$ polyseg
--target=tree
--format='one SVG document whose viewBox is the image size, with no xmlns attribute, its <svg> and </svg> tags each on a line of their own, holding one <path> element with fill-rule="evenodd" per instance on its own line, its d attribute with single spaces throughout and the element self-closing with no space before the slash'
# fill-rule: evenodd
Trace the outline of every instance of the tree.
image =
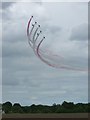
<svg viewBox="0 0 90 120">
<path fill-rule="evenodd" d="M 10 102 L 5 102 L 7 103 L 3 103 L 2 106 L 2 110 L 6 113 L 10 113 L 12 108 L 12 103 Z"/>
<path fill-rule="evenodd" d="M 88 108 L 87 106 L 88 109 L 89 114 L 90 112 L 90 103 L 88 103 Z"/>
<path fill-rule="evenodd" d="M 23 113 L 23 110 L 20 104 L 19 103 L 15 103 L 12 107 L 12 112 L 15 113 Z"/>
<path fill-rule="evenodd" d="M 36 113 L 37 109 L 35 104 L 32 104 L 30 107 L 30 113 Z"/>
<path fill-rule="evenodd" d="M 67 109 L 73 109 L 74 107 L 74 103 L 72 102 L 68 102 L 64 101 L 62 104 L 63 107 Z"/>
</svg>

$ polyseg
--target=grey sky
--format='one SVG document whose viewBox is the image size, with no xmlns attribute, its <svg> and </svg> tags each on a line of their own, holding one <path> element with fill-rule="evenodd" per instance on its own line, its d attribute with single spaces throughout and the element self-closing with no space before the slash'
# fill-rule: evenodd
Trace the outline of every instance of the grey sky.
<svg viewBox="0 0 90 120">
<path fill-rule="evenodd" d="M 46 35 L 46 40 L 43 45 L 43 47 L 48 47 L 53 52 L 62 54 L 67 60 L 66 62 L 72 65 L 76 64 L 75 65 L 83 67 L 87 67 L 88 44 L 87 35 L 88 10 L 88 3 L 54 3 L 48 3 L 50 2 L 39 4 L 30 2 L 30 3 L 21 2 L 15 3 L 4 3 L 2 11 L 3 19 L 3 25 L 2 29 L 3 33 L 3 42 L 2 46 L 3 50 L 2 55 L 3 59 L 2 64 L 3 69 L 2 70 L 2 74 L 3 80 L 2 78 L 3 92 L 3 102 L 8 100 L 12 102 L 19 102 L 24 105 L 33 104 L 45 104 L 62 103 L 64 100 L 76 102 L 88 102 L 88 77 L 87 72 L 73 71 L 64 70 L 60 69 L 53 68 L 48 66 L 38 59 L 34 54 L 32 50 L 29 46 L 27 40 L 26 31 L 27 23 L 31 15 L 34 15 L 34 20 L 37 20 L 40 24 L 44 35 Z"/>
<path fill-rule="evenodd" d="M 0 11 L 0 103 L 2 100 L 2 10 L 1 8 Z M 2 4 L 0 2 L 0 9 L 2 6 Z"/>
</svg>

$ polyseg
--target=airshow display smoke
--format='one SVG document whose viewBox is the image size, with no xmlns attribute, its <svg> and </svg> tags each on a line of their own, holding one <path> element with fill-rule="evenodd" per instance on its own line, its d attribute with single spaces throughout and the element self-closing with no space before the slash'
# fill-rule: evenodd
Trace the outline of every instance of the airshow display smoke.
<svg viewBox="0 0 90 120">
<path fill-rule="evenodd" d="M 33 17 L 32 15 L 28 23 L 27 30 L 28 42 L 30 46 L 33 50 L 36 56 L 42 61 L 48 65 L 52 67 L 63 69 L 74 70 L 82 71 L 86 71 L 86 70 L 76 67 L 74 67 L 64 63 L 63 61 L 66 61 L 63 59 L 65 58 L 59 55 L 56 55 L 51 52 L 49 51 L 51 50 L 45 49 L 42 47 L 41 47 L 43 43 L 44 39 L 45 41 L 45 36 L 42 36 L 42 31 L 40 29 L 40 25 L 36 22 L 32 23 Z M 42 38 L 40 37 L 41 35 L 42 37 Z"/>
</svg>

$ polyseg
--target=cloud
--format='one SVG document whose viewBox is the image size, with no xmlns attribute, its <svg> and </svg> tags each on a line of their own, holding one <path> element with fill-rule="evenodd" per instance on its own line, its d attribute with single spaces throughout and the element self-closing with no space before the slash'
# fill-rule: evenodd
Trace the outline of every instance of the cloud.
<svg viewBox="0 0 90 120">
<path fill-rule="evenodd" d="M 42 5 L 43 4 L 42 0 L 31 0 L 31 2 L 33 2 L 39 5 Z"/>
<path fill-rule="evenodd" d="M 59 33 L 59 35 L 62 29 L 61 27 L 54 24 L 52 25 L 53 24 L 49 25 L 51 24 L 47 24 L 43 26 L 45 34 L 46 32 L 52 35 L 54 34 L 55 35 L 57 33 Z"/>
<path fill-rule="evenodd" d="M 88 39 L 88 24 L 86 23 L 82 23 L 84 24 L 81 24 L 73 28 L 72 27 L 71 37 L 70 35 L 70 40 L 83 41 L 89 40 Z"/>
<path fill-rule="evenodd" d="M 6 9 L 12 6 L 15 2 L 2 2 L 2 9 Z"/>
<path fill-rule="evenodd" d="M 85 66 L 86 58 L 86 47 L 80 48 L 80 44 L 70 41 L 69 38 L 67 28 L 68 24 L 70 28 L 71 29 L 75 29 L 72 27 L 78 25 L 76 24 L 81 24 L 82 19 L 82 23 L 86 22 L 86 13 L 83 12 L 83 15 L 85 19 L 78 18 L 78 21 L 71 24 L 71 20 L 72 21 L 76 18 L 77 14 L 77 11 L 74 17 L 72 17 L 73 13 L 72 9 L 71 8 L 75 11 L 75 7 L 77 6 L 76 3 L 73 9 L 71 3 L 67 5 L 66 3 L 60 4 L 62 3 L 43 3 L 41 4 L 21 2 L 17 3 L 13 4 L 13 3 L 8 5 L 4 3 L 3 20 L 3 29 L 2 27 L 3 34 L 2 55 L 3 59 L 2 63 L 3 71 L 3 101 L 5 101 L 9 100 L 13 102 L 19 102 L 22 104 L 26 105 L 34 103 L 35 104 L 41 103 L 44 104 L 48 104 L 59 103 L 65 100 L 73 101 L 77 102 L 78 101 L 87 101 L 87 77 L 87 73 L 80 72 L 74 71 L 69 71 L 60 69 L 56 69 L 48 66 L 41 61 L 34 55 L 33 50 L 29 47 L 26 33 L 27 23 L 31 15 L 34 14 L 34 18 L 33 22 L 35 20 L 39 23 L 40 23 L 42 31 L 43 31 L 42 35 L 46 35 L 46 38 L 44 42 L 43 41 L 43 46 L 46 45 L 45 47 L 46 49 L 50 49 L 52 53 L 54 52 L 59 53 L 59 52 L 68 59 L 68 61 L 72 63 L 79 64 L 82 66 Z M 77 9 L 78 13 L 78 17 L 79 16 L 81 15 L 83 7 L 78 7 L 81 9 Z M 68 14 L 68 21 L 66 21 L 67 11 L 71 13 L 72 13 L 72 14 Z M 81 45 L 84 45 L 83 41 Z M 59 59 L 57 63 L 60 63 Z M 79 97 L 76 98 L 77 94 Z M 47 50 L 44 52 L 48 52 Z M 60 11 L 61 13 L 57 12 Z M 63 30 L 66 29 L 66 31 Z M 76 55 L 75 57 L 73 56 Z"/>
</svg>

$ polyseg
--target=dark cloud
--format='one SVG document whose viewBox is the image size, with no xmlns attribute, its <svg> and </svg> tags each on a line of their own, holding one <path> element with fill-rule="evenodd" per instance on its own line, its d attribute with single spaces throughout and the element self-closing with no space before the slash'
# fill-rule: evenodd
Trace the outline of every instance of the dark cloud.
<svg viewBox="0 0 90 120">
<path fill-rule="evenodd" d="M 2 14 L 3 24 L 4 22 L 5 21 L 9 21 L 11 17 L 10 11 L 9 8 L 12 7 L 13 4 L 15 4 L 15 2 L 2 2 Z"/>
<path fill-rule="evenodd" d="M 2 9 L 6 9 L 10 7 L 11 5 L 12 7 L 12 4 L 16 3 L 14 2 L 3 2 L 2 5 Z"/>
<path fill-rule="evenodd" d="M 36 2 L 34 3 L 38 5 L 42 5 L 42 4 L 41 0 L 40 2 Z M 33 0 L 33 2 L 34 2 L 34 1 Z"/>
<path fill-rule="evenodd" d="M 83 41 L 89 40 L 88 39 L 88 24 L 84 23 L 85 24 L 82 24 L 73 28 L 71 34 L 70 40 Z"/>
</svg>

